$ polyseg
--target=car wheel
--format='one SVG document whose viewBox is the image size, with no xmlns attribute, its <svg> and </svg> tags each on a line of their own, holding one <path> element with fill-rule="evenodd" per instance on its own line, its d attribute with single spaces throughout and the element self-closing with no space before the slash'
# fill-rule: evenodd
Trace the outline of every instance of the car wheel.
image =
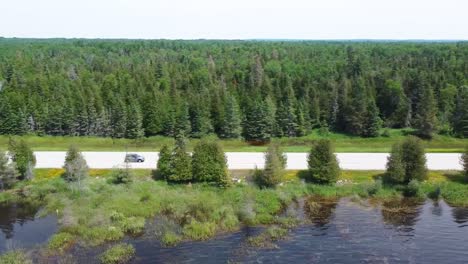
<svg viewBox="0 0 468 264">
<path fill-rule="evenodd" d="M 138 162 L 141 163 L 144 161 L 140 159 L 139 158 Z"/>
</svg>

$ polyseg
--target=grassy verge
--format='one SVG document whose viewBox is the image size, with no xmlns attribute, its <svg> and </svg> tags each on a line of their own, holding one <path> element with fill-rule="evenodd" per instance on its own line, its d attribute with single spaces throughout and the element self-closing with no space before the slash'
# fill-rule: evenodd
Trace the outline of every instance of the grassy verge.
<svg viewBox="0 0 468 264">
<path fill-rule="evenodd" d="M 90 137 L 82 137 L 22 136 L 31 145 L 34 150 L 53 151 L 66 151 L 71 144 L 77 145 L 82 151 L 157 151 L 165 144 L 172 145 L 175 141 L 171 138 L 158 136 L 138 140 L 102 138 Z M 328 133 L 324 135 L 315 130 L 306 136 L 297 138 L 286 138 L 272 139 L 284 146 L 285 151 L 292 152 L 308 152 L 311 141 L 323 138 L 331 139 L 334 143 L 338 152 L 388 152 L 393 144 L 402 139 L 408 134 L 408 130 L 400 130 L 395 129 L 389 130 L 388 137 L 364 138 L 357 137 L 336 133 Z M 461 152 L 468 143 L 468 139 L 461 139 L 440 135 L 436 135 L 431 141 L 425 141 L 426 150 L 429 152 Z M 266 146 L 253 146 L 241 140 L 219 140 L 225 151 L 236 152 L 262 152 L 266 151 Z M 6 148 L 9 138 L 6 136 L 0 136 L 0 148 Z M 189 150 L 200 140 L 192 138 L 188 145 Z"/>
</svg>

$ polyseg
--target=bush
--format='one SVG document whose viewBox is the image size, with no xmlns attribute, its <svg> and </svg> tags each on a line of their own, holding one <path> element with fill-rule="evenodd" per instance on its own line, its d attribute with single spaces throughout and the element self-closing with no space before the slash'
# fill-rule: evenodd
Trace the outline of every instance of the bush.
<svg viewBox="0 0 468 264">
<path fill-rule="evenodd" d="M 415 197 L 420 196 L 420 184 L 418 180 L 412 179 L 405 188 L 404 191 L 404 195 L 408 197 Z"/>
<path fill-rule="evenodd" d="M 131 183 L 133 179 L 133 175 L 130 169 L 128 168 L 123 169 L 117 168 L 112 171 L 109 180 L 109 182 L 115 184 L 126 184 Z"/>
<path fill-rule="evenodd" d="M 23 139 L 18 142 L 11 140 L 9 143 L 9 152 L 13 162 L 15 162 L 16 166 L 16 170 L 17 170 L 19 174 L 21 179 L 31 179 L 33 176 L 33 169 L 36 164 L 36 158 L 32 150 L 27 143 Z"/>
<path fill-rule="evenodd" d="M 86 161 L 77 147 L 71 145 L 66 155 L 65 162 L 64 166 L 65 172 L 64 176 L 67 181 L 72 182 L 78 182 L 81 186 L 81 183 L 88 175 L 89 168 L 88 167 Z"/>
<path fill-rule="evenodd" d="M 392 148 L 392 150 L 387 162 L 386 180 L 390 182 L 400 184 L 407 184 L 414 179 L 420 181 L 427 180 L 427 173 L 425 152 L 421 140 L 415 137 L 411 136 L 401 143 L 396 143 Z"/>
<path fill-rule="evenodd" d="M 15 250 L 6 253 L 0 256 L 0 263 L 3 264 L 31 264 L 32 262 L 23 251 L 19 250 Z"/>
<path fill-rule="evenodd" d="M 172 154 L 167 145 L 164 145 L 161 149 L 159 154 L 159 158 L 157 164 L 157 172 L 159 177 L 167 180 L 170 174 L 170 170 L 171 154 Z"/>
<path fill-rule="evenodd" d="M 336 156 L 333 149 L 332 143 L 329 140 L 323 139 L 314 143 L 309 154 L 308 159 L 308 164 L 309 172 L 308 179 L 314 182 L 328 184 L 336 182 L 336 181 L 340 174 L 340 170 Z"/>
<path fill-rule="evenodd" d="M 103 253 L 100 258 L 101 263 L 106 264 L 114 264 L 125 263 L 129 261 L 135 254 L 135 250 L 133 246 L 129 244 L 125 244 L 121 244 L 115 245 L 110 248 Z"/>
<path fill-rule="evenodd" d="M 268 149 L 265 155 L 265 168 L 263 172 L 255 171 L 254 177 L 256 183 L 261 187 L 273 187 L 280 183 L 284 175 L 284 168 L 285 170 L 287 160 L 278 145 L 274 144 L 271 144 Z"/>
<path fill-rule="evenodd" d="M 461 157 L 461 161 L 463 168 L 466 182 L 467 180 L 468 182 L 468 145 L 465 149 L 465 151 L 462 155 Z"/>
<path fill-rule="evenodd" d="M 211 142 L 203 140 L 195 146 L 193 153 L 192 159 L 192 163 L 193 177 L 195 181 L 204 182 L 214 182 L 218 183 L 222 185 L 227 185 L 229 179 L 227 165 L 227 160 L 224 152 L 219 144 L 215 142 Z"/>
</svg>

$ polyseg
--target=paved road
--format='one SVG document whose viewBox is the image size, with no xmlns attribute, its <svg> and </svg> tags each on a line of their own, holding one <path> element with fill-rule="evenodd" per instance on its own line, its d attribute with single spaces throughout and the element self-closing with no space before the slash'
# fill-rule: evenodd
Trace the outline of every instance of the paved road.
<svg viewBox="0 0 468 264">
<path fill-rule="evenodd" d="M 388 154 L 384 153 L 337 153 L 338 160 L 342 169 L 353 170 L 384 170 Z M 90 168 L 111 168 L 125 165 L 123 163 L 125 152 L 82 152 Z M 264 164 L 264 153 L 240 152 L 230 152 L 226 154 L 228 161 L 228 165 L 230 169 L 252 169 L 256 167 L 263 168 Z M 461 170 L 460 158 L 460 154 L 456 153 L 429 153 L 427 156 L 427 164 L 429 169 L 434 170 Z M 37 168 L 61 168 L 64 162 L 65 152 L 35 152 L 37 160 Z M 288 162 L 287 169 L 307 169 L 307 153 L 287 153 Z M 145 163 L 131 163 L 131 168 L 142 168 L 151 169 L 156 167 L 157 160 L 158 156 L 158 152 L 137 152 L 146 157 Z"/>
</svg>

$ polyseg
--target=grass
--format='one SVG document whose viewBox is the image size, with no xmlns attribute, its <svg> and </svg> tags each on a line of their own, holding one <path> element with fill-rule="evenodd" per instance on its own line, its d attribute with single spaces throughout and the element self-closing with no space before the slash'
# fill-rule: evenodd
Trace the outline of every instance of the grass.
<svg viewBox="0 0 468 264">
<path fill-rule="evenodd" d="M 75 242 L 75 240 L 74 236 L 68 233 L 64 232 L 59 232 L 61 233 L 54 234 L 49 240 L 47 248 L 48 249 L 50 253 L 62 253 L 69 249 Z"/>
<path fill-rule="evenodd" d="M 174 145 L 174 139 L 160 136 L 145 138 L 137 141 L 126 139 L 119 139 L 88 137 L 27 136 L 22 136 L 32 147 L 34 150 L 51 151 L 66 151 L 71 144 L 76 145 L 83 151 L 157 151 L 165 144 L 170 145 Z M 388 152 L 393 144 L 398 141 L 403 139 L 412 130 L 402 129 L 389 129 L 389 137 L 364 138 L 337 133 L 333 133 L 321 134 L 319 130 L 314 130 L 307 136 L 295 138 L 276 138 L 272 140 L 279 143 L 283 146 L 285 151 L 292 152 L 309 152 L 311 141 L 323 138 L 331 139 L 334 142 L 337 152 Z M 435 135 L 433 139 L 429 141 L 425 141 L 426 152 L 461 152 L 468 143 L 468 139 L 461 139 L 443 135 Z M 220 140 L 221 145 L 225 151 L 236 152 L 262 152 L 266 151 L 267 146 L 253 146 L 242 140 Z M 8 144 L 9 136 L 0 136 L 0 149 L 6 149 Z M 190 139 L 188 147 L 190 150 L 200 139 Z"/>
<path fill-rule="evenodd" d="M 106 264 L 120 264 L 128 262 L 135 254 L 135 250 L 133 246 L 128 244 L 125 244 L 121 243 L 123 244 L 118 244 L 113 246 L 107 250 L 101 255 L 100 259 L 101 263 Z"/>
</svg>

